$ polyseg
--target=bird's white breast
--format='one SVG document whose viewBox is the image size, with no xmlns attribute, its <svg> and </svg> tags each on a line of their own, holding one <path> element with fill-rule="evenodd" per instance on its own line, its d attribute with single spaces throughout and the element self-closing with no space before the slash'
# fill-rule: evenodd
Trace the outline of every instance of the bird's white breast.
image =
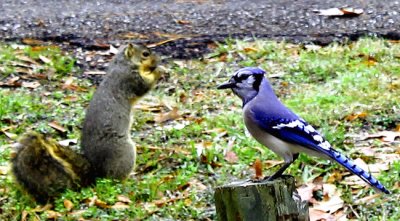
<svg viewBox="0 0 400 221">
<path fill-rule="evenodd" d="M 276 137 L 266 132 L 258 126 L 256 122 L 254 122 L 252 118 L 253 114 L 251 113 L 251 109 L 247 108 L 248 106 L 247 104 L 243 110 L 244 123 L 245 123 L 247 129 L 250 133 L 257 141 L 271 150 L 283 158 L 285 162 L 291 162 L 293 158 L 293 154 L 304 152 L 310 155 L 315 156 L 321 157 L 321 154 L 308 148 L 303 147 L 299 145 L 287 142 Z"/>
</svg>

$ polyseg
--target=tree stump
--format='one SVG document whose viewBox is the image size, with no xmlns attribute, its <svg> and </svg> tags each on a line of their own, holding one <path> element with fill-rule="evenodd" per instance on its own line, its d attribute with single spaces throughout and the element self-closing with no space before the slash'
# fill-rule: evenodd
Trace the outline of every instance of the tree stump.
<svg viewBox="0 0 400 221">
<path fill-rule="evenodd" d="M 251 181 L 241 181 L 235 182 L 222 186 L 216 188 L 214 196 L 218 220 L 223 221 L 284 221 L 309 221 L 308 204 L 306 201 L 302 201 L 295 188 L 295 179 L 291 176 L 284 176 L 275 180 L 262 183 L 259 183 Z"/>
</svg>

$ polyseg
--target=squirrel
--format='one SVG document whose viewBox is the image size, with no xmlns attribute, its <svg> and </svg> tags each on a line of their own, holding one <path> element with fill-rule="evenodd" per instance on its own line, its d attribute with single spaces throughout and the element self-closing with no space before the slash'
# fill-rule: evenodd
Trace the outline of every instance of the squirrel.
<svg viewBox="0 0 400 221">
<path fill-rule="evenodd" d="M 36 132 L 28 132 L 21 137 L 15 147 L 16 151 L 11 158 L 11 170 L 15 181 L 39 203 L 45 203 L 53 199 L 65 189 L 75 189 L 93 184 L 96 178 L 108 178 L 123 179 L 127 177 L 134 167 L 136 159 L 136 148 L 130 135 L 133 104 L 147 93 L 153 87 L 164 72 L 163 68 L 159 64 L 159 57 L 144 45 L 129 44 L 122 47 L 114 57 L 109 66 L 105 77 L 95 92 L 89 104 L 84 121 L 81 136 L 81 153 L 60 145 L 54 140 Z"/>
</svg>

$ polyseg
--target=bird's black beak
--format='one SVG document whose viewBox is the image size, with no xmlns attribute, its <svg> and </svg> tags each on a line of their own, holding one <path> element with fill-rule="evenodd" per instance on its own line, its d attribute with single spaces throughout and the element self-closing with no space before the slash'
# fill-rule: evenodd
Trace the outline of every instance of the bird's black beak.
<svg viewBox="0 0 400 221">
<path fill-rule="evenodd" d="M 236 83 L 229 81 L 227 82 L 226 82 L 218 86 L 217 89 L 226 89 L 235 87 Z"/>
</svg>

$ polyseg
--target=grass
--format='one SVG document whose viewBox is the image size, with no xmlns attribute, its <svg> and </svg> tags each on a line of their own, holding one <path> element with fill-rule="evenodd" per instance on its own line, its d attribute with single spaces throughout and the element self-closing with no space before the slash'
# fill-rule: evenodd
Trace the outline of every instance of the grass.
<svg viewBox="0 0 400 221">
<path fill-rule="evenodd" d="M 355 200 L 374 194 L 373 190 L 344 184 L 343 180 L 330 180 L 331 176 L 336 173 L 343 174 L 346 170 L 336 164 L 303 155 L 286 171 L 296 177 L 298 184 L 309 183 L 320 177 L 324 182 L 333 182 L 343 193 L 347 217 L 362 220 L 398 220 L 400 216 L 399 174 L 400 166 L 396 143 L 384 143 L 379 140 L 360 141 L 363 134 L 396 129 L 400 121 L 398 112 L 400 105 L 400 44 L 379 39 L 364 39 L 343 45 L 334 43 L 325 47 L 311 46 L 261 40 L 252 41 L 228 39 L 224 44 L 218 44 L 214 51 L 201 60 L 169 61 L 171 71 L 146 98 L 140 101 L 135 111 L 132 135 L 137 146 L 139 156 L 135 173 L 123 182 L 104 179 L 98 180 L 96 186 L 76 192 L 67 191 L 56 201 L 51 209 L 40 210 L 32 200 L 14 186 L 10 176 L 0 176 L 1 219 L 20 219 L 27 214 L 28 219 L 43 219 L 55 216 L 64 220 L 74 220 L 80 217 L 92 220 L 134 219 L 139 220 L 214 220 L 213 188 L 235 179 L 247 178 L 253 174 L 252 164 L 258 157 L 263 161 L 281 159 L 246 134 L 242 121 L 240 100 L 230 92 L 216 90 L 216 85 L 227 80 L 234 71 L 243 66 L 259 66 L 267 70 L 269 78 L 277 94 L 284 103 L 322 132 L 335 147 L 354 159 L 361 158 L 370 164 L 388 164 L 383 159 L 364 155 L 363 148 L 373 149 L 375 156 L 395 156 L 388 169 L 380 173 L 379 179 L 395 193 L 391 196 L 375 198 L 366 204 L 352 205 Z M 25 131 L 32 129 L 51 134 L 57 139 L 78 138 L 84 111 L 94 89 L 88 80 L 77 78 L 73 83 L 82 90 L 62 89 L 64 82 L 72 76 L 79 76 L 80 72 L 73 64 L 74 58 L 55 47 L 35 48 L 1 44 L 0 68 L 2 81 L 24 74 L 16 73 L 15 61 L 21 62 L 21 54 L 37 63 L 30 69 L 35 73 L 50 76 L 40 81 L 41 86 L 35 89 L 20 87 L 0 88 L 0 129 L 10 134 L 20 135 Z M 8 146 L 16 140 L 0 132 L 0 164 L 5 167 L 9 159 L 10 150 Z M 169 112 L 169 107 L 177 107 L 181 117 L 158 123 L 154 120 L 159 114 Z M 56 121 L 68 131 L 63 134 L 50 127 L 48 122 Z M 237 160 L 228 161 L 226 153 L 231 151 L 237 156 Z M 73 208 L 66 208 L 67 201 L 72 202 Z M 47 57 L 51 62 L 45 62 L 39 56 Z"/>
</svg>

